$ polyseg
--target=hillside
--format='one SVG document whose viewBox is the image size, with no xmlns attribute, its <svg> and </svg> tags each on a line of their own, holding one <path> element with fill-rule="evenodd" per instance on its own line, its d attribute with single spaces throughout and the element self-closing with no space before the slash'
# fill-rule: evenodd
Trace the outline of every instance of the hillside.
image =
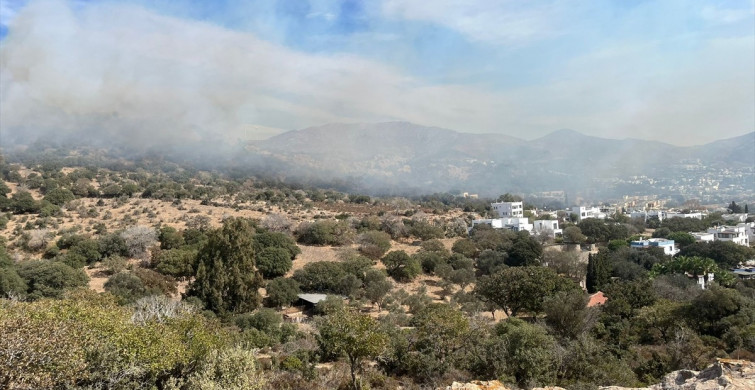
<svg viewBox="0 0 755 390">
<path fill-rule="evenodd" d="M 401 122 L 387 122 L 372 124 L 331 124 L 292 131 L 249 144 L 243 158 L 253 161 L 255 157 L 264 156 L 268 165 L 280 173 L 299 178 L 325 180 L 346 179 L 352 186 L 374 192 L 401 193 L 445 191 L 460 189 L 491 195 L 507 191 L 530 192 L 557 190 L 601 196 L 621 195 L 619 189 L 605 185 L 602 180 L 626 180 L 634 176 L 651 177 L 654 181 L 672 180 L 691 168 L 714 175 L 721 170 L 742 169 L 750 173 L 755 164 L 755 133 L 694 147 L 680 147 L 660 142 L 631 139 L 618 140 L 588 136 L 572 130 L 559 130 L 540 138 L 528 141 L 500 134 L 474 134 Z M 637 191 L 669 191 L 652 186 L 648 188 L 635 186 Z M 755 192 L 752 183 L 745 180 L 742 185 L 745 191 Z"/>
</svg>

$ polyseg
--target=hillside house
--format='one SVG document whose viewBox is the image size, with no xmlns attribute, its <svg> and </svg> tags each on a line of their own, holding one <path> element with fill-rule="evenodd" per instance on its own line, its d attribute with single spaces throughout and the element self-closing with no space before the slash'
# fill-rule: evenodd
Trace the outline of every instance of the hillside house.
<svg viewBox="0 0 755 390">
<path fill-rule="evenodd" d="M 708 233 L 713 233 L 715 241 L 730 241 L 738 245 L 749 246 L 750 241 L 747 232 L 747 227 L 744 223 L 737 226 L 721 226 L 708 229 Z"/>
<path fill-rule="evenodd" d="M 695 238 L 696 242 L 711 242 L 715 240 L 715 237 L 713 233 L 703 232 L 691 232 L 690 235 L 691 235 Z"/>
<path fill-rule="evenodd" d="M 577 215 L 577 221 L 581 221 L 581 220 L 590 218 L 605 219 L 607 214 L 601 212 L 599 208 L 595 207 L 574 206 L 571 210 L 571 214 L 572 213 Z"/>
<path fill-rule="evenodd" d="M 559 228 L 558 220 L 535 220 L 533 223 L 533 232 L 535 233 L 548 232 L 549 235 L 554 238 L 558 235 L 562 235 L 562 229 Z"/>
<path fill-rule="evenodd" d="M 495 202 L 491 204 L 492 209 L 497 212 L 498 216 L 504 218 L 519 218 L 523 217 L 523 202 Z"/>
<path fill-rule="evenodd" d="M 496 229 L 506 229 L 516 231 L 526 231 L 531 232 L 533 229 L 533 225 L 529 223 L 528 218 L 521 217 L 519 218 L 508 218 L 486 219 L 472 220 L 472 229 L 477 225 L 485 224 L 490 226 Z"/>
<path fill-rule="evenodd" d="M 641 249 L 653 247 L 657 247 L 663 249 L 664 254 L 673 256 L 679 252 L 679 249 L 675 247 L 675 241 L 661 238 L 652 238 L 645 240 L 632 241 L 630 245 L 631 248 L 636 248 Z"/>
</svg>

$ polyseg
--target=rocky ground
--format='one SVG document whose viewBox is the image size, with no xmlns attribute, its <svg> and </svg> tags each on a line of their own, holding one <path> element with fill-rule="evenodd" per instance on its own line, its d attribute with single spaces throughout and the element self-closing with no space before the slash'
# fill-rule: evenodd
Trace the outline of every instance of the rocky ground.
<svg viewBox="0 0 755 390">
<path fill-rule="evenodd" d="M 683 370 L 674 371 L 666 375 L 662 382 L 648 387 L 638 388 L 630 388 L 615 386 L 600 387 L 600 390 L 751 390 L 755 389 L 755 363 L 747 360 L 720 359 L 715 363 L 701 371 Z M 474 381 L 467 383 L 461 383 L 455 382 L 450 386 L 440 389 L 451 390 L 507 390 L 512 389 L 497 381 Z M 565 390 L 560 387 L 533 388 L 533 390 Z"/>
</svg>

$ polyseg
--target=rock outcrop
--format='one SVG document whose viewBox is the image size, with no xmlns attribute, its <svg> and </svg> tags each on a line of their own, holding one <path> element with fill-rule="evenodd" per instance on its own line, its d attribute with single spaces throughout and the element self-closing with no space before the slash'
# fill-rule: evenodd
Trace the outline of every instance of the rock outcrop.
<svg viewBox="0 0 755 390">
<path fill-rule="evenodd" d="M 715 363 L 702 371 L 682 370 L 675 371 L 666 375 L 661 383 L 642 388 L 631 388 L 615 386 L 600 387 L 600 390 L 755 390 L 755 363 L 745 360 L 720 359 Z M 437 390 L 512 390 L 502 383 L 496 380 L 492 381 L 474 381 L 467 383 L 455 382 L 451 385 Z M 565 390 L 559 387 L 532 388 L 532 390 Z"/>
</svg>

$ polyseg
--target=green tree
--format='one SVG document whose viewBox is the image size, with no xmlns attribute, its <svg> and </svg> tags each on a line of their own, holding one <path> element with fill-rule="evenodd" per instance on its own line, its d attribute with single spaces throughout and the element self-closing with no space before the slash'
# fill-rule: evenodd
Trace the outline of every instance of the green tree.
<svg viewBox="0 0 755 390">
<path fill-rule="evenodd" d="M 385 273 L 381 270 L 375 269 L 371 269 L 366 272 L 364 283 L 365 293 L 365 297 L 378 306 L 378 309 L 381 309 L 383 300 L 394 285 L 387 279 Z"/>
<path fill-rule="evenodd" d="M 428 379 L 447 372 L 453 365 L 453 358 L 466 344 L 470 327 L 469 320 L 459 311 L 446 304 L 433 303 L 420 310 L 412 319 L 410 323 L 414 328 L 411 339 L 411 352 L 409 356 L 409 365 L 414 367 L 415 375 L 423 379 Z"/>
<path fill-rule="evenodd" d="M 75 199 L 75 195 L 69 190 L 64 188 L 56 188 L 51 190 L 46 193 L 43 199 L 55 205 L 61 206 L 70 201 Z"/>
<path fill-rule="evenodd" d="M 432 225 L 426 222 L 419 221 L 415 221 L 411 226 L 408 233 L 424 241 L 425 240 L 444 238 L 445 236 L 444 230 L 440 227 Z"/>
<path fill-rule="evenodd" d="M 268 304 L 274 307 L 288 306 L 297 300 L 300 292 L 299 284 L 295 279 L 279 277 L 268 282 L 266 286 L 267 298 Z"/>
<path fill-rule="evenodd" d="M 568 226 L 563 231 L 563 236 L 564 242 L 572 244 L 582 244 L 587 241 L 587 236 L 584 235 L 579 227 L 575 226 Z"/>
<path fill-rule="evenodd" d="M 586 287 L 588 292 L 594 293 L 600 290 L 610 282 L 611 272 L 611 266 L 605 253 L 601 252 L 597 254 L 588 254 L 588 261 L 586 277 Z"/>
<path fill-rule="evenodd" d="M 28 191 L 18 191 L 12 195 L 11 200 L 11 208 L 13 212 L 17 214 L 30 213 L 37 213 L 40 209 L 40 205 L 32 196 Z"/>
<path fill-rule="evenodd" d="M 473 240 L 465 238 L 461 238 L 463 239 L 458 240 L 453 244 L 452 248 L 452 252 L 461 254 L 469 258 L 476 258 L 479 251 Z"/>
<path fill-rule="evenodd" d="M 521 388 L 529 388 L 536 384 L 545 384 L 554 382 L 556 370 L 556 357 L 553 352 L 556 348 L 555 340 L 549 335 L 544 328 L 536 324 L 531 324 L 516 318 L 509 318 L 496 325 L 487 353 L 491 356 L 493 361 L 490 365 L 498 368 L 496 375 L 500 378 L 513 379 Z"/>
<path fill-rule="evenodd" d="M 558 335 L 562 337 L 574 339 L 585 333 L 594 325 L 598 315 L 598 311 L 594 308 L 588 308 L 587 305 L 589 298 L 583 291 L 576 289 L 574 290 L 560 292 L 546 299 L 544 306 L 544 311 L 546 315 L 545 322 Z"/>
<path fill-rule="evenodd" d="M 532 267 L 513 267 L 504 269 L 492 275 L 480 278 L 475 287 L 475 293 L 480 299 L 502 309 L 509 316 L 516 316 L 520 311 L 525 310 L 535 314 L 543 311 L 543 300 L 561 291 L 566 291 L 578 288 L 573 282 L 556 274 L 553 270 L 545 267 L 534 266 Z"/>
<path fill-rule="evenodd" d="M 327 354 L 343 354 L 348 358 L 353 388 L 359 390 L 361 386 L 357 374 L 361 369 L 361 362 L 365 359 L 373 358 L 382 353 L 386 346 L 388 340 L 387 335 L 380 331 L 377 322 L 369 316 L 361 314 L 353 310 L 344 308 L 329 314 L 321 319 L 317 324 L 318 334 L 317 339 L 321 349 Z"/>
<path fill-rule="evenodd" d="M 182 235 L 174 228 L 166 225 L 161 227 L 158 232 L 158 240 L 160 243 L 160 248 L 164 250 L 177 249 L 184 245 L 184 239 Z"/>
<path fill-rule="evenodd" d="M 671 240 L 672 240 L 681 248 L 685 247 L 696 242 L 695 237 L 690 234 L 686 232 L 673 232 L 666 237 Z"/>
<path fill-rule="evenodd" d="M 741 206 L 737 204 L 735 203 L 737 202 L 732 201 L 730 205 L 728 207 L 729 212 L 731 213 L 738 214 L 743 212 L 743 210 Z"/>
<path fill-rule="evenodd" d="M 323 293 L 327 292 L 337 294 L 341 293 L 339 282 L 348 275 L 341 265 L 335 262 L 321 261 L 307 264 L 301 269 L 295 271 L 293 277 L 300 285 L 302 291 L 309 292 L 319 292 Z"/>
<path fill-rule="evenodd" d="M 75 269 L 65 264 L 58 262 L 42 260 L 34 260 L 21 263 L 18 268 L 18 273 L 25 281 L 28 287 L 27 291 L 29 299 L 33 300 L 47 297 L 52 298 L 57 298 L 62 297 L 64 290 L 72 288 L 86 286 L 89 279 L 82 269 Z"/>
<path fill-rule="evenodd" d="M 387 273 L 396 280 L 401 282 L 414 280 L 413 279 L 421 273 L 421 267 L 417 259 L 410 257 L 403 249 L 398 251 L 392 251 L 385 255 L 381 260 L 386 267 Z"/>
<path fill-rule="evenodd" d="M 197 251 L 193 250 L 179 249 L 169 249 L 156 251 L 152 253 L 151 264 L 156 271 L 162 274 L 178 278 L 188 278 L 194 276 L 195 272 L 195 263 L 197 255 Z"/>
<path fill-rule="evenodd" d="M 208 241 L 200 250 L 197 257 L 197 272 L 196 279 L 189 288 L 188 295 L 199 297 L 205 304 L 206 308 L 221 315 L 250 311 L 259 306 L 260 297 L 257 290 L 261 285 L 262 279 L 256 268 L 254 258 L 254 246 L 253 242 L 254 230 L 247 220 L 235 218 L 224 220 L 223 227 L 209 231 Z"/>
<path fill-rule="evenodd" d="M 262 231 L 264 232 L 259 232 L 254 236 L 255 250 L 256 252 L 260 252 L 266 248 L 281 248 L 286 250 L 289 254 L 290 260 L 294 260 L 297 255 L 302 252 L 295 242 L 290 236 L 283 233 L 278 232 Z"/>
<path fill-rule="evenodd" d="M 359 238 L 359 242 L 360 246 L 359 249 L 361 253 L 370 258 L 376 260 L 383 256 L 391 247 L 391 238 L 389 234 L 381 231 L 368 231 L 361 234 Z"/>
<path fill-rule="evenodd" d="M 264 277 L 269 279 L 285 275 L 292 268 L 291 254 L 288 249 L 277 247 L 267 247 L 258 252 L 256 259 L 257 267 Z"/>
<path fill-rule="evenodd" d="M 539 265 L 540 260 L 543 251 L 542 246 L 538 241 L 527 232 L 519 232 L 512 246 L 508 251 L 508 255 L 505 263 L 510 266 L 524 266 Z"/>
<path fill-rule="evenodd" d="M 24 298 L 27 293 L 28 287 L 24 279 L 20 277 L 15 269 L 9 266 L 7 267 L 0 266 L 0 297 L 6 298 L 13 296 Z"/>
</svg>

